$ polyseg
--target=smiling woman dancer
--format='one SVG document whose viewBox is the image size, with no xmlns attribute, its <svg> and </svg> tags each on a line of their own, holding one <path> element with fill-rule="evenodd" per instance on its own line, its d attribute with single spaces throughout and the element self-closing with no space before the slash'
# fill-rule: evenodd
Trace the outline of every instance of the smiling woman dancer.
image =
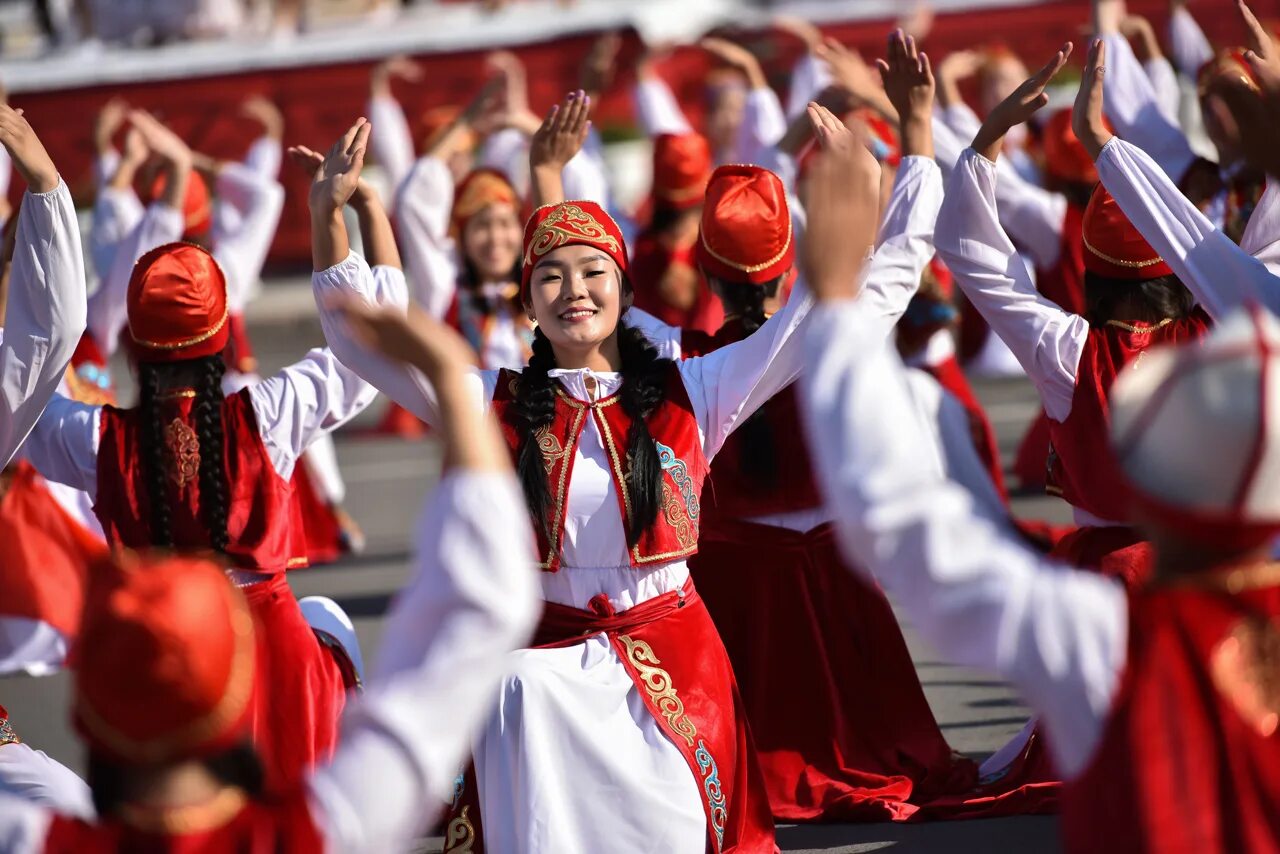
<svg viewBox="0 0 1280 854">
<path fill-rule="evenodd" d="M 796 332 L 811 305 L 803 290 L 751 337 L 702 358 L 677 363 L 659 358 L 641 334 L 620 322 L 631 302 L 625 245 L 616 224 L 599 205 L 579 201 L 539 207 L 525 227 L 522 301 L 537 326 L 532 358 L 522 371 L 478 371 L 465 378 L 477 402 L 497 413 L 517 465 L 538 537 L 546 611 L 533 648 L 513 654 L 497 710 L 478 741 L 447 835 L 452 847 L 506 852 L 640 850 L 701 854 L 707 851 L 773 852 L 774 840 L 769 808 L 725 650 L 692 583 L 685 560 L 697 549 L 698 497 L 708 465 L 734 427 L 799 374 Z M 403 363 L 422 345 L 405 309 L 406 295 L 375 283 L 364 260 L 350 252 L 340 210 L 318 197 L 312 209 L 314 234 L 331 239 L 330 265 L 312 276 L 327 337 L 343 361 L 428 422 L 436 418 L 435 392 L 421 375 L 376 355 L 351 336 Z M 814 168 L 827 179 L 817 182 L 810 204 L 820 210 L 830 194 L 865 194 L 873 207 L 878 168 L 864 149 L 830 151 Z M 542 132 L 585 133 L 586 111 L 570 100 L 551 114 Z M 357 152 L 370 131 L 362 119 L 348 133 Z M 851 230 L 816 238 L 848 242 Z M 359 161 L 335 167 L 359 170 Z"/>
</svg>

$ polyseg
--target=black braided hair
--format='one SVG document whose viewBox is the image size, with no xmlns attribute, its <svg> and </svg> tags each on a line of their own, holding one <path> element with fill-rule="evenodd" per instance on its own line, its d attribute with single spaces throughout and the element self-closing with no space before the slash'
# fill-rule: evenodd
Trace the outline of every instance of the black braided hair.
<svg viewBox="0 0 1280 854">
<path fill-rule="evenodd" d="M 141 363 L 139 369 L 142 452 L 150 513 L 150 539 L 153 546 L 172 548 L 174 544 L 171 527 L 170 497 L 166 481 L 164 415 L 161 409 L 161 389 L 171 384 L 163 382 L 175 374 L 192 374 L 195 379 L 195 397 L 192 413 L 199 450 L 200 503 L 203 521 L 208 531 L 211 548 L 225 553 L 228 543 L 229 491 L 224 466 L 223 394 L 221 386 L 225 365 L 220 354 L 193 360 L 162 364 Z"/>
<path fill-rule="evenodd" d="M 1084 277 L 1086 309 L 1086 317 L 1092 326 L 1103 326 L 1109 320 L 1137 321 L 1156 323 L 1167 318 L 1180 318 L 1189 315 L 1195 307 L 1195 298 L 1174 273 L 1138 282 L 1108 278 L 1087 270 Z"/>
<path fill-rule="evenodd" d="M 163 366 L 149 363 L 140 363 L 139 370 L 142 460 L 150 512 L 149 528 L 151 545 L 170 549 L 173 545 L 170 521 L 170 511 L 165 469 L 163 425 L 159 399 Z"/>
<path fill-rule="evenodd" d="M 626 441 L 627 468 L 625 474 L 630 506 L 628 547 L 634 546 L 641 534 L 653 525 L 657 518 L 662 498 L 662 471 L 656 447 L 646 421 L 665 398 L 665 388 L 662 368 L 665 362 L 641 332 L 620 321 L 617 330 L 622 369 L 620 404 L 632 422 Z M 536 437 L 538 430 L 551 424 L 554 418 L 555 382 L 547 373 L 556 366 L 550 341 L 540 329 L 535 329 L 531 359 L 520 376 L 513 411 L 516 425 L 521 437 L 517 458 L 517 470 L 531 514 L 549 539 L 551 530 L 551 497 L 543 456 Z"/>
<path fill-rule="evenodd" d="M 208 532 L 211 547 L 218 552 L 225 552 L 228 545 L 229 490 L 224 463 L 223 395 L 222 382 L 226 364 L 220 355 L 212 355 L 195 361 L 198 372 L 195 401 L 192 412 L 199 446 L 200 461 L 199 472 L 201 512 Z"/>
<path fill-rule="evenodd" d="M 778 483 L 778 473 L 774 431 L 761 406 L 735 429 L 738 439 L 739 454 L 738 465 L 740 471 L 752 481 L 769 488 Z M 716 290 L 725 305 L 726 313 L 739 316 L 746 335 L 754 334 L 767 320 L 764 308 L 765 300 L 776 295 L 782 277 L 762 285 L 716 281 Z"/>
</svg>

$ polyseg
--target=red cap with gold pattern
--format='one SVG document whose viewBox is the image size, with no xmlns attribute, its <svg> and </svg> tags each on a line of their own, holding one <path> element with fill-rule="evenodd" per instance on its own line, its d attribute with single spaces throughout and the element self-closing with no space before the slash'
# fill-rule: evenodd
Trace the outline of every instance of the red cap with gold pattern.
<svg viewBox="0 0 1280 854">
<path fill-rule="evenodd" d="M 208 186 L 200 173 L 193 170 L 189 174 L 183 206 L 184 226 L 183 240 L 189 240 L 200 237 L 209 231 L 212 221 L 212 202 Z M 150 189 L 149 200 L 154 201 L 162 197 L 167 185 L 167 174 L 162 171 L 157 176 Z"/>
<path fill-rule="evenodd" d="M 518 210 L 520 206 L 519 195 L 507 177 L 500 171 L 489 168 L 480 168 L 472 171 L 457 185 L 450 217 L 450 233 L 455 239 L 460 237 L 468 221 L 491 204 L 507 204 Z"/>
<path fill-rule="evenodd" d="M 760 167 L 747 165 L 727 165 L 716 168 L 707 187 L 697 248 L 697 261 L 707 275 L 727 282 L 761 284 L 777 279 L 792 267 L 794 256 L 792 223 L 783 182 L 773 173 Z"/>
<path fill-rule="evenodd" d="M 158 247 L 143 255 L 134 266 L 127 294 L 127 314 L 129 334 L 135 357 L 142 362 L 164 362 L 192 359 L 219 353 L 226 347 L 228 336 L 228 310 L 225 277 L 213 256 L 203 248 L 190 243 L 170 243 Z"/>
<path fill-rule="evenodd" d="M 150 765 L 214 754 L 235 745 L 247 736 L 255 672 L 254 622 L 243 596 L 215 563 L 200 558 L 171 556 L 145 558 L 128 552 L 91 570 L 78 646 L 73 714 L 75 726 L 94 751 L 131 765 Z"/>
<path fill-rule="evenodd" d="M 535 209 L 527 222 L 524 232 L 521 295 L 523 301 L 527 306 L 530 300 L 529 289 L 533 269 L 539 259 L 558 248 L 571 245 L 585 245 L 599 248 L 613 259 L 625 275 L 628 268 L 627 250 L 621 229 L 609 214 L 594 201 L 574 200 L 551 205 L 545 205 Z"/>
<path fill-rule="evenodd" d="M 1246 51 L 1243 47 L 1233 47 L 1220 50 L 1214 57 L 1203 65 L 1197 73 L 1197 89 L 1200 97 L 1204 97 L 1213 86 L 1223 83 L 1240 82 L 1255 92 L 1259 91 L 1257 76 L 1245 57 Z"/>
<path fill-rule="evenodd" d="M 1045 168 L 1049 174 L 1062 180 L 1091 185 L 1098 183 L 1098 174 L 1094 162 L 1076 136 L 1072 128 L 1072 109 L 1064 108 L 1054 113 L 1045 125 L 1043 131 L 1043 144 Z M 1109 130 L 1110 123 L 1106 122 Z"/>
<path fill-rule="evenodd" d="M 1106 189 L 1100 184 L 1095 188 L 1083 217 L 1084 266 L 1087 271 L 1106 278 L 1136 281 L 1143 281 L 1172 274 L 1172 270 L 1132 224 Z"/>
<path fill-rule="evenodd" d="M 654 141 L 654 161 L 653 194 L 657 202 L 666 206 L 682 209 L 695 207 L 702 203 L 707 184 L 713 168 L 713 159 L 709 143 L 700 133 L 661 134 Z"/>
</svg>

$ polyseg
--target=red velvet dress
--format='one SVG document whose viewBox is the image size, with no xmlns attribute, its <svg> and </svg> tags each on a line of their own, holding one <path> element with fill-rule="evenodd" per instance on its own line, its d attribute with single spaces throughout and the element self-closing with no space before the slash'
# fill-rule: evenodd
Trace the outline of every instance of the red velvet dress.
<svg viewBox="0 0 1280 854">
<path fill-rule="evenodd" d="M 136 854 L 296 854 L 316 854 L 325 850 L 325 841 L 312 817 L 304 790 L 296 786 L 290 795 L 280 800 L 258 803 L 231 804 L 224 808 L 214 805 L 201 809 L 183 811 L 180 815 L 184 828 L 161 829 L 142 820 L 130 825 L 117 820 L 94 822 L 60 816 L 54 817 L 47 832 L 44 850 L 47 854 L 116 854 L 121 851 Z"/>
<path fill-rule="evenodd" d="M 1188 578 L 1186 584 L 1154 586 L 1131 594 L 1128 650 L 1124 673 L 1096 752 L 1085 772 L 1064 789 L 1063 826 L 1067 851 L 1083 854 L 1223 854 L 1227 852 L 1280 853 L 1280 735 L 1276 734 L 1280 705 L 1276 674 L 1280 672 L 1280 586 L 1275 585 L 1274 564 L 1255 568 L 1257 587 L 1229 594 L 1227 584 L 1204 584 L 1211 576 Z"/>
<path fill-rule="evenodd" d="M 1065 498 L 1071 505 L 1103 520 L 1125 521 L 1129 518 L 1128 493 L 1110 450 L 1108 393 L 1122 368 L 1140 358 L 1147 348 L 1163 344 L 1183 343 L 1201 338 L 1212 321 L 1198 308 L 1191 315 L 1159 325 L 1111 323 L 1090 329 L 1079 363 L 1076 387 L 1069 416 L 1062 422 L 1049 420 L 1052 443 L 1047 491 Z M 1098 570 L 1109 576 L 1121 578 L 1131 588 L 1144 582 L 1153 567 L 1151 549 L 1132 528 L 1083 527 L 1063 538 L 1054 549 L 1054 556 L 1081 567 Z"/>
<path fill-rule="evenodd" d="M 285 570 L 307 566 L 306 541 L 291 483 L 276 473 L 260 435 L 248 389 L 226 398 L 223 408 L 224 461 L 229 489 L 228 556 L 237 568 L 271 574 L 269 579 L 243 588 L 259 627 L 259 654 L 253 714 L 253 738 L 275 791 L 297 782 L 308 767 L 329 757 L 336 742 L 346 688 L 342 668 L 307 625 L 285 579 Z M 141 549 L 150 545 L 150 506 L 142 468 L 141 423 L 138 410 L 102 409 L 95 510 L 111 544 Z M 208 534 L 200 514 L 199 446 L 191 415 L 193 396 L 173 396 L 166 403 L 164 436 L 171 532 L 178 548 L 197 549 L 208 548 Z"/>
<path fill-rule="evenodd" d="M 691 572 L 721 633 L 738 678 L 768 788 L 771 808 L 778 821 L 877 821 L 1020 812 L 1037 807 L 1041 795 L 1018 792 L 1014 777 L 987 791 L 979 790 L 976 764 L 951 752 L 928 704 L 895 616 L 884 594 L 844 567 L 830 523 L 805 532 L 747 521 L 750 517 L 819 508 L 823 502 L 813 476 L 794 387 L 770 399 L 755 417 L 765 419 L 771 437 L 775 479 L 763 478 L 747 469 L 743 428 L 731 435 L 716 458 L 703 496 L 704 520 L 699 552 L 690 562 Z M 681 347 L 692 357 L 746 337 L 740 322 L 730 321 L 715 337 L 686 332 Z"/>
<path fill-rule="evenodd" d="M 619 613 L 604 595 L 591 599 L 588 611 L 548 602 L 532 648 L 572 646 L 587 636 L 605 633 L 654 719 L 683 756 L 702 794 L 710 851 L 770 854 L 776 850 L 768 798 L 730 661 L 705 605 L 690 579 L 682 589 L 657 596 Z M 692 407 L 676 366 L 668 369 L 665 400 L 646 421 L 658 447 L 663 473 L 662 505 L 657 519 L 629 550 L 631 567 L 659 565 L 693 555 L 698 548 L 702 488 L 707 467 Z M 541 569 L 559 572 L 568 494 L 578 441 L 588 418 L 594 419 L 609 450 L 623 528 L 628 530 L 623 449 L 631 423 L 615 394 L 590 404 L 575 400 L 557 386 L 554 421 L 537 435 L 552 493 L 551 531 L 534 524 Z M 480 852 L 484 850 L 483 821 L 472 770 L 468 772 L 446 828 L 446 852 Z M 503 370 L 498 379 L 492 405 L 514 457 L 522 436 L 512 414 L 520 374 Z"/>
</svg>

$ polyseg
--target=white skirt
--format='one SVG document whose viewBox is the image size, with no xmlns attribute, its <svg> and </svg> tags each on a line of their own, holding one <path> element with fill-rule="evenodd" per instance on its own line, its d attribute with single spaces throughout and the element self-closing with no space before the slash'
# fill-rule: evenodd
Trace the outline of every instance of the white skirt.
<svg viewBox="0 0 1280 854">
<path fill-rule="evenodd" d="M 705 854 L 707 826 L 700 790 L 683 755 L 658 726 L 606 636 L 600 634 L 565 648 L 520 650 L 512 654 L 497 706 L 473 751 L 486 850 L 497 854 L 647 852 L 654 854 Z M 567 569 L 543 576 L 546 600 L 584 609 L 592 597 L 603 592 L 619 611 L 682 587 L 689 575 L 683 562 L 645 570 L 631 568 Z"/>
</svg>

